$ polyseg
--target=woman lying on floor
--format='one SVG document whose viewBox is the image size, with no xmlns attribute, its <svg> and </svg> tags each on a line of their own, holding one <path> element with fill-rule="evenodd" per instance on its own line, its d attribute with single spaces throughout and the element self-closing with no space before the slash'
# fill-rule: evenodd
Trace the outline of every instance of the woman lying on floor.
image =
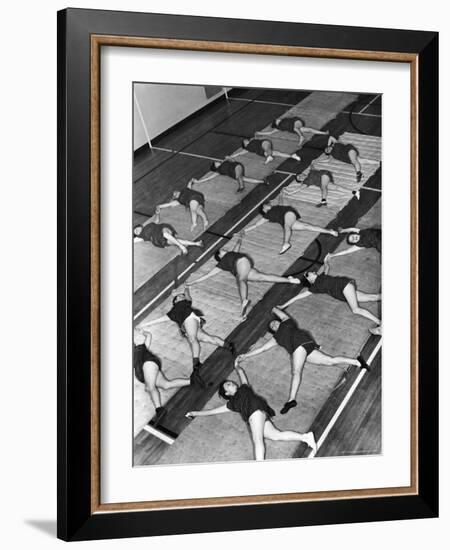
<svg viewBox="0 0 450 550">
<path fill-rule="evenodd" d="M 209 170 L 213 173 L 200 179 L 193 178 L 190 182 L 189 186 L 192 187 L 193 184 L 204 183 L 213 179 L 220 175 L 226 176 L 235 180 L 238 184 L 237 193 L 244 191 L 245 187 L 245 183 L 265 183 L 265 180 L 252 178 L 245 176 L 245 167 L 240 163 L 229 160 L 223 161 L 214 161 L 211 165 Z"/>
<path fill-rule="evenodd" d="M 286 350 L 291 358 L 291 383 L 288 401 L 284 405 L 279 413 L 284 414 L 297 405 L 296 397 L 300 386 L 304 367 L 307 361 L 315 365 L 330 366 L 350 365 L 368 369 L 367 364 L 360 355 L 355 359 L 342 356 L 332 356 L 322 352 L 312 335 L 306 330 L 299 328 L 296 322 L 279 308 L 273 308 L 272 312 L 276 318 L 268 324 L 268 330 L 273 336 L 262 345 L 244 354 L 239 355 L 236 359 L 237 364 L 243 360 L 263 353 L 278 345 Z"/>
<path fill-rule="evenodd" d="M 192 307 L 192 299 L 189 289 L 186 287 L 184 292 L 177 295 L 173 298 L 171 310 L 165 315 L 159 318 L 150 321 L 141 325 L 142 329 L 158 324 L 170 321 L 174 322 L 178 325 L 181 335 L 187 339 L 192 352 L 193 364 L 193 372 L 191 376 L 191 382 L 204 388 L 207 385 L 200 374 L 200 370 L 202 365 L 200 361 L 200 342 L 222 347 L 234 354 L 234 346 L 232 342 L 226 341 L 218 336 L 209 334 L 202 328 L 206 322 L 203 313 L 199 310 Z"/>
<path fill-rule="evenodd" d="M 297 210 L 290 206 L 284 206 L 278 205 L 274 206 L 268 201 L 261 206 L 259 212 L 262 218 L 254 224 L 244 230 L 244 233 L 247 233 L 267 222 L 278 223 L 283 229 L 283 244 L 279 254 L 283 254 L 291 248 L 291 239 L 293 231 L 299 231 L 303 230 L 322 233 L 337 236 L 339 232 L 299 221 L 301 217 Z"/>
<path fill-rule="evenodd" d="M 281 283 L 300 284 L 300 279 L 293 277 L 285 277 L 264 273 L 255 269 L 253 259 L 246 254 L 240 252 L 242 241 L 242 237 L 240 237 L 231 251 L 219 250 L 215 253 L 214 258 L 218 262 L 216 267 L 206 274 L 188 283 L 189 286 L 195 285 L 212 277 L 223 271 L 227 271 L 235 277 L 241 302 L 241 312 L 242 320 L 245 320 L 251 304 L 251 302 L 248 298 L 248 282 L 273 283 Z"/>
<path fill-rule="evenodd" d="M 379 228 L 372 228 L 360 229 L 352 226 L 351 228 L 339 229 L 339 234 L 344 234 L 348 233 L 347 239 L 347 243 L 351 245 L 350 247 L 342 251 L 332 254 L 328 254 L 325 261 L 329 261 L 331 258 L 350 254 L 366 248 L 375 248 L 381 255 L 382 247 L 382 230 Z"/>
<path fill-rule="evenodd" d="M 297 161 L 301 160 L 300 156 L 296 153 L 290 154 L 284 153 L 273 149 L 273 145 L 271 141 L 267 139 L 261 140 L 255 138 L 249 139 L 245 138 L 242 142 L 242 150 L 226 157 L 227 160 L 231 160 L 248 152 L 253 153 L 266 159 L 265 164 L 266 164 L 274 160 L 274 157 L 285 158 L 292 158 Z"/>
<path fill-rule="evenodd" d="M 190 212 L 191 220 L 191 232 L 193 232 L 197 226 L 197 222 L 199 215 L 202 220 L 204 231 L 208 226 L 208 219 L 204 209 L 205 207 L 205 198 L 203 194 L 197 191 L 190 189 L 189 186 L 179 191 L 174 191 L 170 202 L 158 205 L 159 209 L 174 207 L 182 205 Z"/>
<path fill-rule="evenodd" d="M 301 290 L 299 294 L 280 306 L 280 309 L 284 309 L 296 301 L 303 299 L 313 294 L 326 294 L 336 299 L 347 303 L 353 314 L 361 316 L 373 322 L 377 325 L 375 328 L 369 329 L 372 334 L 381 334 L 381 321 L 367 309 L 361 308 L 359 303 L 376 302 L 381 300 L 381 293 L 371 294 L 357 290 L 355 280 L 348 277 L 340 276 L 332 276 L 328 275 L 330 269 L 326 259 L 323 267 L 316 272 L 312 271 L 306 273 L 303 279 L 306 289 Z"/>
<path fill-rule="evenodd" d="M 299 138 L 299 146 L 301 147 L 305 139 L 305 134 L 320 135 L 328 135 L 329 131 L 322 131 L 307 127 L 304 120 L 299 117 L 286 117 L 282 118 L 278 118 L 273 121 L 271 125 L 273 129 L 265 132 L 256 132 L 257 135 L 271 135 L 279 131 L 283 131 L 296 134 Z"/>
<path fill-rule="evenodd" d="M 160 211 L 157 207 L 155 215 L 155 221 L 153 222 L 151 218 L 142 224 L 136 225 L 133 231 L 134 243 L 146 241 L 150 242 L 155 246 L 159 248 L 164 248 L 172 245 L 178 247 L 183 255 L 187 254 L 187 247 L 203 247 L 203 241 L 194 241 L 178 238 L 175 228 L 169 224 L 160 223 Z"/>
<path fill-rule="evenodd" d="M 273 441 L 297 441 L 306 443 L 312 450 L 314 455 L 317 449 L 313 432 L 303 433 L 291 431 L 282 431 L 275 427 L 271 419 L 276 414 L 263 397 L 255 393 L 250 385 L 245 372 L 240 366 L 234 366 L 239 378 L 240 385 L 230 380 L 225 380 L 220 384 L 218 392 L 219 396 L 226 401 L 226 404 L 212 409 L 200 411 L 191 411 L 186 414 L 187 418 L 215 415 L 232 411 L 240 414 L 244 422 L 248 423 L 252 438 L 254 459 L 260 461 L 265 460 L 265 439 Z"/>
<path fill-rule="evenodd" d="M 150 349 L 152 338 L 151 333 L 140 328 L 134 329 L 134 341 L 133 362 L 134 372 L 136 377 L 141 383 L 145 384 L 145 389 L 148 393 L 155 408 L 156 415 L 155 419 L 155 424 L 159 422 L 165 414 L 166 410 L 161 404 L 160 388 L 165 390 L 187 386 L 191 383 L 189 379 L 185 378 L 168 379 L 162 372 L 161 361 Z"/>
</svg>

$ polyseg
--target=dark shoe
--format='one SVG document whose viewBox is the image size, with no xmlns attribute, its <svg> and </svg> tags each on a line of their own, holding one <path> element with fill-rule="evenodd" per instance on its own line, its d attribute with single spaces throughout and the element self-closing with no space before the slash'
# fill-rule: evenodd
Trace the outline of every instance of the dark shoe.
<svg viewBox="0 0 450 550">
<path fill-rule="evenodd" d="M 236 354 L 236 349 L 234 343 L 231 341 L 226 341 L 224 347 L 224 349 L 227 349 L 234 357 Z"/>
<path fill-rule="evenodd" d="M 321 208 L 319 207 L 326 206 L 327 206 L 327 202 L 324 200 L 323 199 L 320 203 L 316 204 L 316 207 Z"/>
<path fill-rule="evenodd" d="M 359 183 L 361 180 L 363 175 L 361 171 L 359 171 L 358 173 L 357 171 L 356 178 L 357 182 Z"/>
<path fill-rule="evenodd" d="M 167 411 L 162 405 L 161 407 L 157 407 L 155 410 L 155 415 L 153 419 L 153 426 L 157 426 L 165 415 L 166 415 Z"/>
<path fill-rule="evenodd" d="M 292 400 L 287 402 L 286 402 L 283 407 L 280 411 L 281 414 L 287 414 L 291 408 L 293 408 L 297 406 L 297 404 L 296 400 Z"/>
<path fill-rule="evenodd" d="M 369 366 L 360 354 L 357 358 L 357 359 L 360 363 L 360 368 L 365 370 L 370 371 L 370 367 Z"/>
</svg>

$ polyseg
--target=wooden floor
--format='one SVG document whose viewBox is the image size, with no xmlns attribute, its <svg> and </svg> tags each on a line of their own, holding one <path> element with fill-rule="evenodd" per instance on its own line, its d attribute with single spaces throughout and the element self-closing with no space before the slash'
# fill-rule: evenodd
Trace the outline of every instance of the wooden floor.
<svg viewBox="0 0 450 550">
<path fill-rule="evenodd" d="M 141 152 L 135 159 L 135 219 L 139 221 L 193 176 L 198 177 L 207 172 L 210 161 L 178 152 L 221 158 L 239 148 L 241 137 L 263 128 L 275 117 L 288 111 L 301 113 L 310 125 L 328 129 L 344 141 L 358 140 L 369 160 L 379 160 L 381 124 L 379 99 L 374 96 L 348 96 L 320 97 L 317 93 L 265 90 L 234 90 L 235 99 L 216 103 L 207 111 L 164 136 L 155 145 L 172 151 Z M 164 427 L 179 436 L 171 447 L 140 429 L 153 415 L 148 396 L 135 379 L 135 464 L 175 463 L 251 459 L 251 446 L 245 426 L 236 415 L 222 415 L 220 419 L 206 418 L 189 421 L 183 416 L 187 410 L 214 406 L 217 399 L 213 394 L 218 383 L 232 371 L 232 358 L 226 351 L 204 347 L 202 355 L 205 377 L 214 384 L 209 391 L 202 392 L 189 387 L 163 396 L 169 411 Z M 141 278 L 135 296 L 135 322 L 160 315 L 168 309 L 167 299 L 172 289 L 195 271 L 196 276 L 212 268 L 211 254 L 229 240 L 216 235 L 231 236 L 256 215 L 256 205 L 267 196 L 277 198 L 282 188 L 292 191 L 293 179 L 290 174 L 307 170 L 312 160 L 320 158 L 321 152 L 311 139 L 302 150 L 302 163 L 290 160 L 278 164 L 269 185 L 255 185 L 239 203 L 230 181 L 204 189 L 214 222 L 208 235 L 202 235 L 206 245 L 205 250 L 192 252 L 187 259 L 175 256 L 160 258 L 158 272 L 139 270 Z M 206 312 L 208 330 L 233 339 L 241 353 L 263 337 L 271 308 L 292 296 L 295 290 L 289 285 L 251 285 L 250 295 L 255 305 L 246 323 L 239 324 L 237 291 L 233 277 L 222 273 L 217 279 L 194 288 L 194 303 Z M 323 296 L 305 300 L 299 311 L 294 304 L 293 316 L 314 334 L 325 351 L 355 356 L 363 349 L 364 354 L 371 353 L 367 329 L 370 323 L 355 319 L 343 304 Z M 339 246 L 343 239 L 303 232 L 296 234 L 292 251 L 281 257 L 277 255 L 281 240 L 281 230 L 268 223 L 245 238 L 244 249 L 254 257 L 259 269 L 277 273 L 295 273 L 309 268 L 312 262 L 306 259 L 320 257 Z M 350 371 L 336 393 L 332 390 L 340 380 L 345 369 L 337 367 L 326 369 L 310 366 L 305 371 L 298 407 L 278 421 L 279 426 L 304 431 L 312 425 L 318 437 L 329 428 L 328 417 L 333 418 L 337 395 L 351 387 L 357 374 Z M 380 224 L 381 172 L 377 162 L 366 165 L 360 202 L 351 198 L 350 190 L 341 193 L 329 209 L 317 209 L 311 197 L 292 195 L 290 201 L 300 210 L 305 221 L 331 227 Z M 376 377 L 371 374 L 360 382 L 347 407 L 361 405 L 365 415 L 354 428 L 353 439 L 346 440 L 336 430 L 345 430 L 347 416 L 341 415 L 335 422 L 319 452 L 326 455 L 380 452 L 380 413 L 375 412 L 380 400 L 376 388 Z M 285 401 L 289 380 L 289 364 L 282 350 L 244 365 L 253 384 L 277 408 Z M 180 338 L 175 326 L 154 330 L 155 352 L 162 356 L 164 369 L 168 376 L 189 375 L 191 368 L 190 355 L 186 342 Z M 380 284 L 379 257 L 375 251 L 362 251 L 352 262 L 336 260 L 332 270 L 351 270 L 362 290 L 378 291 Z M 268 446 L 268 458 L 302 456 L 306 451 L 295 444 Z M 280 132 L 275 139 L 278 149 L 292 152 L 296 145 Z M 169 213 L 177 228 L 187 223 L 184 208 Z M 264 167 L 258 158 L 245 158 L 246 169 L 256 173 Z M 135 253 L 135 274 L 140 260 L 145 265 L 150 257 Z M 342 173 L 342 184 L 348 176 L 345 172 L 346 164 L 332 169 Z M 375 393 L 363 399 L 364 383 Z M 381 371 L 377 354 L 373 365 Z"/>
</svg>

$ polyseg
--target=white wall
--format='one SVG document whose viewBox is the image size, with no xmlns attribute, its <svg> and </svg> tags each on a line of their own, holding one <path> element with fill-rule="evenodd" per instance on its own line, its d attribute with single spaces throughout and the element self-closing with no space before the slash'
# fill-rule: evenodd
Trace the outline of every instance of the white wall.
<svg viewBox="0 0 450 550">
<path fill-rule="evenodd" d="M 222 88 L 216 96 L 208 97 L 204 86 L 197 86 L 161 84 L 135 83 L 134 88 L 134 151 L 146 143 L 148 138 L 152 139 L 212 101 L 224 93 Z"/>
<path fill-rule="evenodd" d="M 1 544 L 8 549 L 52 550 L 64 546 L 54 538 L 53 528 L 56 511 L 56 318 L 55 313 L 56 263 L 56 10 L 67 6 L 68 1 L 56 0 L 40 3 L 25 0 L 20 3 L 5 3 L 2 10 L 2 81 L 0 103 L 2 107 L 0 136 L 2 197 L 0 202 L 1 268 L 0 275 L 1 394 L 0 409 L 2 446 L 0 476 Z M 197 535 L 85 543 L 72 548 L 120 550 L 128 548 L 162 550 L 211 550 L 257 548 L 261 550 L 284 548 L 375 550 L 399 547 L 410 550 L 441 549 L 448 546 L 450 531 L 450 437 L 449 362 L 447 357 L 442 359 L 441 379 L 441 520 L 431 520 L 285 529 L 279 530 Z M 76 0 L 77 7 L 268 19 L 351 25 L 441 30 L 441 119 L 449 122 L 450 72 L 450 39 L 446 3 L 439 0 L 400 2 L 381 0 L 370 4 L 361 0 L 306 2 L 282 0 L 264 5 L 233 0 L 222 3 L 199 0 L 187 3 L 183 0 L 155 0 L 148 2 L 132 0 Z M 450 218 L 446 213 L 450 199 L 447 168 L 441 186 L 441 298 L 441 351 L 450 331 L 450 324 L 446 309 L 450 306 L 448 286 Z M 446 124 L 441 124 L 441 155 L 444 160 L 450 149 L 450 138 Z"/>
</svg>

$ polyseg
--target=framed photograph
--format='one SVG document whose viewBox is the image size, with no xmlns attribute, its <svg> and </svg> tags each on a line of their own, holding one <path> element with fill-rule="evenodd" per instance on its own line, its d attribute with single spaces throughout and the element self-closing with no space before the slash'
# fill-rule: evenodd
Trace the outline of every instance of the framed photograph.
<svg viewBox="0 0 450 550">
<path fill-rule="evenodd" d="M 58 12 L 58 315 L 58 535 L 64 541 L 434 517 L 438 514 L 437 230 L 438 224 L 438 34 L 432 32 L 349 27 L 74 9 Z"/>
</svg>

